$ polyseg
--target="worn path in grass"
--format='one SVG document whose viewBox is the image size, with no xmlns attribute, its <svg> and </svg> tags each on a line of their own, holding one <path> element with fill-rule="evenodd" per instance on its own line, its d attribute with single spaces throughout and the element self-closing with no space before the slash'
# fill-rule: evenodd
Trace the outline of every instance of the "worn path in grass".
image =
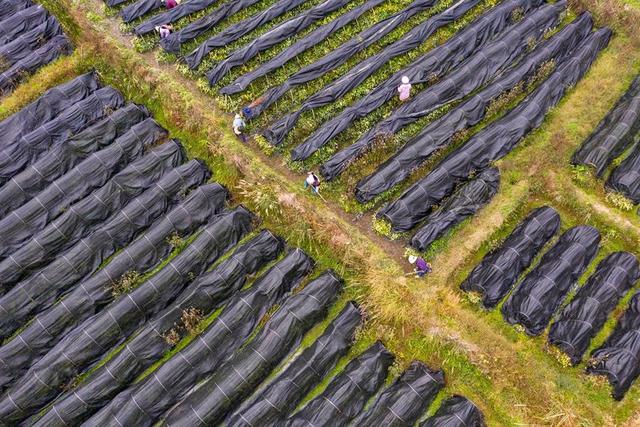
<svg viewBox="0 0 640 427">
<path fill-rule="evenodd" d="M 242 144 L 229 132 L 230 115 L 219 112 L 211 99 L 170 65 L 159 64 L 153 53 L 141 55 L 133 50 L 130 39 L 119 34 L 118 21 L 104 16 L 100 0 L 41 0 L 64 5 L 81 30 L 75 39 L 78 50 L 73 57 L 45 69 L 0 106 L 0 115 L 33 99 L 45 84 L 63 80 L 73 69 L 82 70 L 94 63 L 106 81 L 122 90 L 128 98 L 148 105 L 160 123 L 182 138 L 191 155 L 205 158 L 213 167 L 215 178 L 229 187 L 237 200 L 259 213 L 268 227 L 306 249 L 325 266 L 333 266 L 349 280 L 349 294 L 358 297 L 372 315 L 364 336 L 382 338 L 404 364 L 416 357 L 446 370 L 449 393 L 460 392 L 480 404 L 491 425 L 535 424 L 588 425 L 610 425 L 630 422 L 640 396 L 637 385 L 620 404 L 610 400 L 608 387 L 583 375 L 581 368 L 567 368 L 546 352 L 544 338 L 531 339 L 504 324 L 497 312 L 484 312 L 456 288 L 473 264 L 522 217 L 532 205 L 553 202 L 562 212 L 566 225 L 585 221 L 618 230 L 618 236 L 607 241 L 607 249 L 630 248 L 632 244 L 615 220 L 623 217 L 637 232 L 638 218 L 628 213 L 607 214 L 580 204 L 567 162 L 569 154 L 620 94 L 633 69 L 640 69 L 636 58 L 629 56 L 629 40 L 617 38 L 581 84 L 561 104 L 542 129 L 523 142 L 523 147 L 502 162 L 503 186 L 493 203 L 457 230 L 434 259 L 436 272 L 424 282 L 403 277 L 402 247 L 372 234 L 367 216 L 355 221 L 331 202 L 326 204 L 302 190 L 302 177 L 287 170 L 279 159 L 267 157 L 254 147 Z M 606 205 L 600 182 L 590 180 L 581 192 L 601 204 L 606 212 L 613 212 Z M 605 95 L 591 100 L 593 90 L 602 85 L 613 86 Z M 580 129 L 574 129 L 578 117 Z"/>
</svg>

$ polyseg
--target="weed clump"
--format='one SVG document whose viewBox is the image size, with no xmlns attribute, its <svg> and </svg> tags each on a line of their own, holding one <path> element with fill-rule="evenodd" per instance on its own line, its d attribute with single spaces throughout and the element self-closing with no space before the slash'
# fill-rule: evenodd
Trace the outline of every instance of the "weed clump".
<svg viewBox="0 0 640 427">
<path fill-rule="evenodd" d="M 181 316 L 180 323 L 177 324 L 163 335 L 163 338 L 167 344 L 173 347 L 182 339 L 183 335 L 187 335 L 194 336 L 198 334 L 202 331 L 201 323 L 204 317 L 203 311 L 194 307 L 190 307 L 183 310 Z"/>
<path fill-rule="evenodd" d="M 606 201 L 611 205 L 623 211 L 631 211 L 634 206 L 633 202 L 620 193 L 614 192 L 608 192 L 606 196 Z"/>
<path fill-rule="evenodd" d="M 141 279 L 140 273 L 136 271 L 130 271 L 123 274 L 119 280 L 115 281 L 111 284 L 111 292 L 113 297 L 115 298 L 121 295 L 128 293 L 136 287 L 139 283 Z"/>
<path fill-rule="evenodd" d="M 372 226 L 373 230 L 378 234 L 382 236 L 386 237 L 392 240 L 396 240 L 402 237 L 402 233 L 396 233 L 392 231 L 391 223 L 384 219 L 380 218 L 374 213 L 373 217 Z"/>
</svg>

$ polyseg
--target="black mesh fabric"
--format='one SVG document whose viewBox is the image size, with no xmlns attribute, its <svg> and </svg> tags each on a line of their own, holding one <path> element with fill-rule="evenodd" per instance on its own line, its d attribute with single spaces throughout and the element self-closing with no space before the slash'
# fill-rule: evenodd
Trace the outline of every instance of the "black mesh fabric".
<svg viewBox="0 0 640 427">
<path fill-rule="evenodd" d="M 147 273 L 168 256 L 172 248 L 169 238 L 173 235 L 185 237 L 194 232 L 222 210 L 228 193 L 224 187 L 214 183 L 204 185 L 190 193 L 188 197 L 163 217 L 133 242 L 112 258 L 109 262 L 90 278 L 79 283 L 77 287 L 47 310 L 43 311 L 18 334 L 0 348 L 0 388 L 4 389 L 24 374 L 28 368 L 45 354 L 70 331 L 91 316 L 99 312 L 113 300 L 112 286 L 129 272 Z"/>
<path fill-rule="evenodd" d="M 225 59 L 214 64 L 213 68 L 206 72 L 206 76 L 210 85 L 214 85 L 223 77 L 230 72 L 232 68 L 246 63 L 260 53 L 290 38 L 293 38 L 297 34 L 349 3 L 349 0 L 325 0 L 325 1 L 309 9 L 302 12 L 297 16 L 279 25 L 267 32 L 257 37 L 246 45 L 230 53 Z"/>
<path fill-rule="evenodd" d="M 131 336 L 125 347 L 77 387 L 63 395 L 36 424 L 44 426 L 77 424 L 86 419 L 112 399 L 119 392 L 128 386 L 135 378 L 172 348 L 164 336 L 172 329 L 184 327 L 181 318 L 185 310 L 198 310 L 205 319 L 225 304 L 225 311 L 231 303 L 237 307 L 245 302 L 234 298 L 239 289 L 245 285 L 248 276 L 256 272 L 277 256 L 282 248 L 282 242 L 268 232 L 264 232 L 242 246 L 212 271 L 199 277 L 180 294 L 175 302 L 142 325 Z M 288 286 L 294 286 L 312 269 L 312 261 L 302 252 L 293 255 L 280 262 L 256 283 L 262 288 L 275 289 L 284 288 L 283 293 L 289 290 Z M 237 338 L 243 336 L 240 332 L 245 328 L 251 331 L 251 322 L 247 325 L 232 325 Z M 95 425 L 106 425 L 99 415 L 97 420 L 90 421 Z M 256 313 L 249 307 L 254 316 L 260 312 L 260 307 L 256 307 Z M 259 284 L 262 279 L 270 284 Z"/>
<path fill-rule="evenodd" d="M 204 42 L 192 52 L 184 57 L 186 64 L 192 69 L 198 67 L 205 57 L 214 49 L 224 47 L 263 25 L 305 3 L 308 0 L 280 0 L 262 11 L 238 23 L 226 28 Z"/>
<path fill-rule="evenodd" d="M 406 370 L 392 385 L 385 389 L 371 405 L 353 421 L 351 425 L 365 427 L 377 425 L 377 426 L 400 427 L 414 425 L 422 414 L 431 404 L 445 384 L 443 370 L 433 370 L 420 361 L 413 361 Z"/>
<path fill-rule="evenodd" d="M 522 281 L 502 306 L 502 312 L 506 321 L 512 324 L 520 324 L 529 335 L 538 335 L 542 333 L 569 291 L 577 282 L 595 256 L 599 248 L 600 236 L 595 228 L 588 226 L 578 226 L 570 229 L 563 234 L 555 245 L 546 253 L 535 267 Z"/>
<path fill-rule="evenodd" d="M 619 166 L 614 169 L 610 175 L 606 183 L 606 187 L 622 194 L 626 197 L 630 199 L 635 203 L 640 203 L 640 144 L 637 144 L 629 156 L 622 161 Z M 636 128 L 640 129 L 640 119 Z M 637 100 L 640 101 L 640 95 Z M 640 108 L 639 111 L 639 117 L 640 115 Z"/>
<path fill-rule="evenodd" d="M 264 94 L 260 98 L 262 102 L 252 109 L 252 115 L 257 116 L 285 94 L 290 89 L 313 80 L 327 73 L 343 64 L 355 55 L 373 44 L 414 16 L 431 8 L 435 2 L 431 0 L 416 0 L 404 9 L 364 30 L 321 58 L 296 72 L 280 85 L 272 87 Z"/>
<path fill-rule="evenodd" d="M 639 262 L 633 254 L 626 252 L 617 252 L 609 255 L 599 263 L 595 271 L 578 291 L 570 303 L 564 307 L 558 318 L 551 326 L 548 338 L 549 342 L 557 346 L 570 357 L 571 363 L 575 365 L 580 362 L 592 339 L 603 327 L 609 314 L 613 311 L 619 301 L 640 277 Z"/>
<path fill-rule="evenodd" d="M 591 32 L 592 22 L 590 14 L 584 13 L 547 40 L 540 44 L 514 67 L 507 70 L 480 91 L 438 119 L 432 122 L 419 133 L 408 141 L 400 150 L 378 167 L 375 172 L 357 183 L 355 191 L 356 199 L 362 203 L 367 202 L 408 178 L 412 172 L 430 158 L 433 154 L 449 145 L 456 133 L 476 125 L 485 118 L 488 106 L 501 95 L 533 77 L 543 64 L 552 59 L 556 67 L 562 64 L 570 55 L 578 44 Z"/>
<path fill-rule="evenodd" d="M 626 311 L 621 315 L 613 331 L 604 344 L 594 351 L 587 367 L 587 373 L 606 376 L 613 388 L 612 395 L 616 400 L 621 400 L 640 373 L 640 293 L 636 293 L 632 298 Z"/>
<path fill-rule="evenodd" d="M 334 137 L 349 127 L 353 121 L 370 113 L 398 94 L 397 88 L 402 76 L 406 76 L 414 83 L 425 83 L 436 77 L 441 77 L 462 62 L 512 23 L 511 18 L 514 10 L 521 10 L 526 14 L 540 5 L 543 0 L 507 0 L 492 8 L 479 18 L 457 33 L 446 42 L 423 55 L 401 70 L 395 73 L 360 99 L 346 108 L 339 114 L 323 124 L 301 144 L 292 151 L 292 157 L 297 160 L 305 159 L 327 143 Z"/>
<path fill-rule="evenodd" d="M 119 297 L 105 309 L 81 324 L 60 341 L 41 359 L 9 390 L 0 402 L 0 417 L 9 422 L 18 422 L 36 413 L 60 394 L 62 387 L 121 343 L 144 322 L 157 314 L 196 277 L 237 242 L 250 230 L 252 218 L 245 210 L 219 215 L 199 234 L 197 238 L 163 268 L 132 291 Z"/>
<path fill-rule="evenodd" d="M 424 223 L 410 240 L 410 246 L 420 251 L 424 251 L 434 242 L 454 227 L 473 215 L 490 201 L 497 192 L 500 180 L 500 174 L 497 168 L 488 168 L 480 173 L 470 181 L 464 184 L 453 194 L 435 211 L 428 215 Z"/>
<path fill-rule="evenodd" d="M 558 24 L 561 14 L 566 8 L 566 1 L 562 0 L 555 3 L 544 5 L 502 33 L 495 39 L 477 51 L 465 61 L 432 86 L 414 95 L 362 136 L 354 143 L 335 154 L 321 166 L 320 173 L 327 179 L 333 179 L 344 171 L 347 166 L 372 147 L 380 137 L 394 134 L 408 125 L 452 102 L 459 100 L 477 90 L 511 65 L 516 63 L 527 50 L 532 40 L 538 42 L 547 31 Z"/>
<path fill-rule="evenodd" d="M 52 305 L 58 298 L 67 293 L 74 284 L 94 273 L 109 256 L 135 239 L 136 235 L 152 224 L 168 210 L 184 198 L 184 192 L 203 183 L 209 176 L 209 171 L 203 163 L 193 160 L 175 169 L 155 185 L 145 191 L 111 216 L 93 233 L 80 241 L 37 273 L 26 280 L 19 283 L 0 299 L 0 309 L 5 313 L 0 319 L 0 330 L 4 338 L 8 336 L 30 318 Z"/>
<path fill-rule="evenodd" d="M 463 396 L 455 395 L 444 401 L 434 415 L 430 417 L 420 424 L 420 427 L 483 427 L 486 425 L 482 413 L 473 403 Z"/>
<path fill-rule="evenodd" d="M 349 362 L 346 366 L 327 386 L 323 391 L 287 420 L 285 426 L 313 426 L 317 427 L 326 426 L 345 426 L 363 410 L 367 402 L 383 384 L 394 357 L 380 342 L 377 342 L 367 350 Z"/>
<path fill-rule="evenodd" d="M 471 272 L 461 285 L 462 290 L 477 292 L 482 296 L 482 303 L 487 308 L 494 308 L 507 294 L 516 282 L 518 278 L 530 265 L 546 243 L 557 233 L 560 227 L 560 216 L 553 208 L 545 206 L 533 210 L 511 233 L 500 246 L 486 255 L 481 262 Z"/>
<path fill-rule="evenodd" d="M 26 58 L 34 51 L 40 47 L 48 40 L 57 35 L 62 34 L 61 26 L 55 17 L 50 16 L 42 23 L 34 28 L 20 34 L 10 42 L 0 46 L 0 69 L 3 70 Z"/>
<path fill-rule="evenodd" d="M 219 368 L 164 416 L 163 421 L 170 425 L 189 426 L 213 424 L 222 420 L 238 406 L 272 371 L 285 357 L 297 348 L 305 333 L 326 315 L 328 309 L 335 300 L 342 287 L 342 280 L 329 270 L 310 283 L 301 291 L 290 297 L 281 305 L 279 310 L 271 317 L 253 340 L 241 349 L 226 363 Z"/>
<path fill-rule="evenodd" d="M 640 76 L 637 76 L 627 91 L 618 101 L 614 107 L 598 125 L 591 135 L 585 140 L 581 146 L 574 154 L 572 158 L 572 164 L 583 164 L 593 166 L 598 176 L 602 176 L 613 160 L 620 155 L 633 143 L 635 135 L 640 131 Z"/>
<path fill-rule="evenodd" d="M 218 0 L 190 0 L 183 2 L 171 9 L 151 17 L 135 27 L 134 29 L 134 33 L 139 36 L 145 35 L 154 32 L 156 27 L 165 24 L 169 24 L 175 22 L 184 17 L 199 12 L 216 3 Z"/>
<path fill-rule="evenodd" d="M 5 1 L 2 8 L 0 8 L 0 20 L 4 20 L 12 16 L 17 13 L 21 10 L 25 9 L 33 5 L 32 0 L 13 0 L 9 1 Z"/>
<path fill-rule="evenodd" d="M 153 150 L 151 155 L 146 159 L 148 166 L 143 170 L 137 162 L 143 155 L 145 149 L 167 135 L 166 131 L 150 118 L 140 124 L 135 126 L 112 144 L 91 155 L 17 209 L 7 214 L 0 222 L 0 230 L 4 230 L 0 238 L 0 260 L 22 248 L 23 244 L 43 230 L 54 219 L 76 202 L 105 184 L 113 177 L 118 184 L 135 187 L 149 186 L 158 175 L 150 174 L 151 169 L 161 172 L 178 164 L 184 159 L 180 144 L 170 143 L 159 151 Z M 12 259 L 16 267 L 22 270 L 28 267 L 28 262 L 23 263 L 16 259 Z M 3 289 L 8 288 L 2 279 Z"/>
<path fill-rule="evenodd" d="M 138 0 L 133 3 L 126 6 L 120 11 L 120 15 L 125 23 L 130 22 L 147 14 L 155 10 L 162 8 L 163 4 L 161 0 Z"/>
<path fill-rule="evenodd" d="M 54 119 L 35 129 L 9 145 L 2 147 L 0 154 L 0 184 L 3 184 L 30 164 L 36 161 L 48 150 L 65 141 L 70 136 L 109 114 L 114 110 L 120 108 L 124 105 L 124 99 L 118 91 L 110 87 L 105 87 L 94 92 L 90 95 L 66 109 Z"/>
<path fill-rule="evenodd" d="M 89 127 L 49 151 L 33 164 L 28 166 L 0 188 L 0 217 L 21 206 L 75 166 L 93 153 L 105 147 L 128 131 L 133 126 L 137 124 L 149 116 L 147 109 L 131 103 L 124 107 L 115 111 L 112 115 Z"/>
<path fill-rule="evenodd" d="M 330 22 L 319 27 L 300 39 L 296 40 L 293 44 L 277 54 L 274 58 L 262 63 L 255 69 L 238 77 L 230 84 L 220 89 L 219 93 L 228 95 L 238 93 L 243 91 L 255 80 L 266 75 L 282 66 L 299 55 L 318 44 L 368 11 L 384 2 L 384 0 L 369 0 L 356 7 L 346 12 Z"/>
<path fill-rule="evenodd" d="M 214 322 L 189 345 L 196 347 L 183 350 L 190 363 L 180 368 L 181 376 L 179 381 L 166 388 L 165 373 L 170 371 L 170 378 L 177 378 L 178 372 L 173 371 L 174 362 L 167 362 L 167 368 L 161 368 L 158 372 L 121 393 L 106 407 L 87 423 L 94 426 L 120 424 L 142 426 L 151 426 L 159 416 L 174 404 L 184 392 L 186 384 L 194 384 L 207 373 L 212 372 L 248 339 L 260 320 L 273 305 L 281 301 L 313 268 L 313 262 L 302 250 L 296 249 L 291 252 L 257 280 L 252 286 L 232 296 Z M 194 353 L 197 349 L 204 359 L 198 363 Z M 148 359 L 149 350 L 145 350 L 142 354 Z M 123 365 L 124 360 L 118 360 L 118 365 Z M 94 402 L 83 397 L 84 402 Z M 179 355 L 173 357 L 177 360 L 181 360 Z M 184 368 L 190 369 L 188 373 L 184 373 Z M 136 337 L 132 344 L 139 342 Z M 165 390 L 172 390 L 168 394 Z M 96 388 L 94 394 L 100 389 Z M 159 345 L 155 344 L 152 349 Z"/>
<path fill-rule="evenodd" d="M 440 28 L 450 24 L 455 21 L 477 4 L 479 0 L 461 0 L 446 10 L 431 17 L 414 27 L 399 39 L 387 46 L 379 52 L 357 64 L 339 78 L 333 81 L 305 100 L 297 110 L 287 114 L 269 127 L 265 134 L 272 145 L 277 145 L 284 141 L 285 137 L 294 127 L 299 117 L 306 111 L 322 107 L 333 103 L 361 84 L 370 76 L 394 58 L 405 54 L 423 43 Z M 299 160 L 298 152 L 294 150 L 294 160 Z"/>
<path fill-rule="evenodd" d="M 536 89 L 517 106 L 500 119 L 489 125 L 444 159 L 426 176 L 407 189 L 399 198 L 382 209 L 378 214 L 391 222 L 392 230 L 396 232 L 408 231 L 428 215 L 432 208 L 453 191 L 457 184 L 467 179 L 473 170 L 481 170 L 489 166 L 492 162 L 505 156 L 530 132 L 540 126 L 548 111 L 558 103 L 568 89 L 576 84 L 590 67 L 600 51 L 606 47 L 611 36 L 611 29 L 604 28 L 586 37 L 568 60 L 559 67 Z"/>
<path fill-rule="evenodd" d="M 350 301 L 325 330 L 321 336 L 317 339 L 288 365 L 282 372 L 262 389 L 257 392 L 254 398 L 246 400 L 229 418 L 226 423 L 229 427 L 273 425 L 281 425 L 308 393 L 316 386 L 322 382 L 324 378 L 336 365 L 339 359 L 345 355 L 352 344 L 357 328 L 361 323 L 362 317 L 358 307 Z"/>
<path fill-rule="evenodd" d="M 22 34 L 38 26 L 46 21 L 49 15 L 46 9 L 40 5 L 32 5 L 32 6 L 17 10 L 10 14 L 5 16 L 0 23 L 0 45 L 4 45 L 14 40 Z"/>
<path fill-rule="evenodd" d="M 64 111 L 87 97 L 100 87 L 96 77 L 96 73 L 88 73 L 48 90 L 36 100 L 0 122 L 0 150 L 19 141 L 22 136 L 27 134 L 55 118 Z"/>
</svg>

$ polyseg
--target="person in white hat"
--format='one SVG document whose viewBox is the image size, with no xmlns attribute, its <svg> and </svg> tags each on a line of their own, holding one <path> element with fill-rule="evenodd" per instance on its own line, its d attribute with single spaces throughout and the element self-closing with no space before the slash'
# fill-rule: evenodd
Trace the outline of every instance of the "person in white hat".
<svg viewBox="0 0 640 427">
<path fill-rule="evenodd" d="M 246 143 L 247 142 L 246 137 L 243 132 L 246 125 L 241 115 L 239 114 L 235 114 L 234 120 L 232 125 L 234 133 L 240 138 L 242 142 Z"/>
<path fill-rule="evenodd" d="M 432 267 L 431 267 L 430 263 L 426 262 L 422 257 L 418 257 L 414 255 L 409 255 L 408 260 L 410 264 L 415 265 L 414 272 L 416 276 L 414 277 L 419 278 L 423 277 L 432 271 Z"/>
<path fill-rule="evenodd" d="M 401 84 L 398 88 L 400 102 L 401 101 L 403 102 L 409 99 L 412 86 L 408 77 L 407 76 L 403 76 L 401 80 Z"/>
</svg>

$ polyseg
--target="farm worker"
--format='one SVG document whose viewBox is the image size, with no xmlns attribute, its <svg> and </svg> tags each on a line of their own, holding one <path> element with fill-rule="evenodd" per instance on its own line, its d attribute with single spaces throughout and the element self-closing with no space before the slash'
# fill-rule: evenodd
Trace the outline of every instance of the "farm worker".
<svg viewBox="0 0 640 427">
<path fill-rule="evenodd" d="M 247 142 L 246 137 L 243 132 L 244 129 L 246 125 L 241 115 L 240 114 L 236 114 L 232 125 L 234 133 L 245 143 Z"/>
<path fill-rule="evenodd" d="M 409 79 L 407 76 L 403 76 L 401 80 L 402 84 L 398 87 L 399 97 L 400 101 L 404 101 L 403 102 L 409 98 L 412 86 L 409 81 Z"/>
<path fill-rule="evenodd" d="M 176 0 L 165 0 L 164 2 L 167 9 L 171 9 L 177 6 L 180 3 Z"/>
<path fill-rule="evenodd" d="M 308 172 L 308 174 L 305 180 L 304 184 L 304 188 L 310 188 L 312 192 L 313 192 L 318 195 L 319 195 L 319 191 L 320 181 L 318 177 L 312 172 Z"/>
<path fill-rule="evenodd" d="M 409 255 L 408 259 L 410 263 L 415 265 L 414 271 L 417 278 L 420 278 L 431 272 L 432 270 L 431 264 L 427 262 L 422 257 L 418 257 L 414 255 Z"/>
<path fill-rule="evenodd" d="M 156 29 L 159 33 L 161 39 L 168 37 L 172 32 L 173 31 L 173 27 L 169 24 L 165 24 L 160 26 L 156 27 Z"/>
</svg>

